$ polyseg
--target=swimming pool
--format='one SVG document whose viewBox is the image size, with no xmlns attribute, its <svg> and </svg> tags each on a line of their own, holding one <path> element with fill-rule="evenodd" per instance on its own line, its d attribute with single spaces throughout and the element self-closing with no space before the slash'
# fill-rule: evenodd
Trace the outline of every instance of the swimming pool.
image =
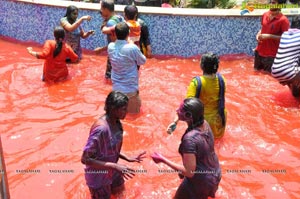
<svg viewBox="0 0 300 199">
<path fill-rule="evenodd" d="M 111 83 L 105 80 L 104 75 L 106 55 L 97 56 L 86 52 L 81 63 L 69 65 L 70 80 L 50 86 L 41 81 L 42 67 L 43 60 L 38 60 L 27 54 L 26 47 L 31 45 L 0 38 L 0 67 L 1 133 L 11 198 L 16 199 L 54 198 L 83 199 L 90 197 L 84 178 L 83 167 L 80 161 L 82 150 L 86 142 L 90 127 L 95 119 L 104 113 L 103 104 L 106 96 L 111 89 Z M 283 199 L 300 197 L 299 150 L 300 127 L 299 118 L 300 113 L 299 100 L 293 98 L 287 87 L 281 86 L 273 77 L 253 71 L 253 57 L 241 54 L 221 56 L 220 71 L 225 77 L 227 81 L 226 106 L 228 113 L 228 121 L 224 138 L 216 141 L 215 148 L 220 160 L 223 175 L 216 197 L 220 199 L 263 198 L 279 198 Z M 177 107 L 185 95 L 187 86 L 192 77 L 200 74 L 199 57 L 190 58 L 161 57 L 149 59 L 140 71 L 140 93 L 142 101 L 142 113 L 138 116 L 129 116 L 123 121 L 125 133 L 123 147 L 123 151 L 131 156 L 145 149 L 149 155 L 156 150 L 180 163 L 181 159 L 177 151 L 181 136 L 186 127 L 184 123 L 179 123 L 175 132 L 171 136 L 166 133 L 166 127 L 173 118 Z M 162 165 L 156 165 L 149 157 L 140 164 L 131 164 L 134 168 L 142 171 L 126 183 L 126 198 L 168 199 L 172 197 L 181 181 L 175 173 L 158 172 L 168 168 Z M 34 44 L 34 48 L 38 50 L 42 47 Z"/>
<path fill-rule="evenodd" d="M 103 102 L 111 87 L 110 83 L 105 81 L 103 77 L 106 57 L 89 55 L 79 64 L 70 66 L 71 80 L 54 86 L 48 86 L 40 81 L 42 60 L 36 60 L 28 55 L 23 44 L 18 42 L 10 43 L 1 38 L 1 63 L 0 67 L 1 83 L 0 95 L 2 111 L 1 132 L 5 155 L 12 198 L 87 198 L 89 194 L 83 177 L 83 165 L 79 162 L 82 148 L 85 143 L 90 126 L 95 118 L 103 113 Z M 221 58 L 221 71 L 227 79 L 227 95 L 228 123 L 225 137 L 216 143 L 216 148 L 223 170 L 223 178 L 216 198 L 299 198 L 299 152 L 297 138 L 299 138 L 299 102 L 293 98 L 287 88 L 282 86 L 269 76 L 252 71 L 253 58 L 245 55 L 228 55 Z M 141 73 L 141 94 L 144 112 L 138 117 L 129 117 L 123 122 L 126 132 L 124 150 L 133 155 L 145 148 L 149 154 L 157 150 L 180 162 L 177 149 L 181 135 L 185 128 L 184 124 L 179 125 L 176 132 L 170 136 L 165 133 L 166 126 L 173 119 L 174 111 L 185 94 L 187 85 L 192 77 L 199 73 L 198 58 L 183 59 L 171 57 L 161 57 L 157 59 L 148 60 Z M 245 52 L 250 54 L 255 44 L 254 40 L 259 23 L 259 12 L 252 16 L 233 17 L 240 14 L 234 10 L 233 15 L 223 10 L 217 10 L 218 16 L 210 10 L 166 10 L 162 14 L 160 9 L 153 14 L 140 9 L 149 25 L 153 41 L 153 50 L 155 54 L 169 54 L 189 56 L 209 50 L 219 53 L 230 53 Z M 65 12 L 64 5 L 55 5 L 55 0 L 47 2 L 51 6 L 44 6 L 41 0 L 25 1 L 3 1 L 0 14 L 2 20 L 0 34 L 14 37 L 25 41 L 32 40 L 43 43 L 45 39 L 52 38 L 52 27 Z M 143 171 L 132 180 L 127 182 L 126 198 L 171 198 L 180 182 L 176 174 L 158 172 L 166 167 L 158 166 L 148 159 L 141 165 L 134 165 L 136 169 Z M 92 14 L 95 20 L 90 24 L 85 24 L 85 28 L 94 28 L 99 31 L 98 27 L 101 21 L 98 15 L 98 9 L 89 4 L 85 4 L 81 14 Z M 91 49 L 105 40 L 103 35 L 97 33 L 97 36 L 83 42 L 83 46 Z M 192 34 L 188 37 L 182 36 L 195 31 L 200 34 Z M 178 30 L 178 23 L 182 25 Z"/>
</svg>

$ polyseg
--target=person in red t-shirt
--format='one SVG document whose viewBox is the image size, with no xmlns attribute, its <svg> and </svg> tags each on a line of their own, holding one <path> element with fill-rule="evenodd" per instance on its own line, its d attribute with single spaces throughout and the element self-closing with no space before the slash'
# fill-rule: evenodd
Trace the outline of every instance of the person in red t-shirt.
<svg viewBox="0 0 300 199">
<path fill-rule="evenodd" d="M 68 75 L 68 69 L 66 63 L 66 58 L 70 58 L 72 62 L 76 62 L 78 59 L 78 55 L 74 52 L 70 46 L 63 41 L 65 36 L 65 32 L 63 28 L 61 27 L 56 27 L 54 30 L 54 34 L 55 40 L 47 40 L 44 45 L 43 48 L 42 52 L 37 52 L 33 51 L 32 47 L 28 47 L 27 49 L 29 54 L 36 57 L 37 58 L 41 59 L 45 59 L 44 64 L 43 72 L 43 76 L 42 80 L 48 82 L 56 82 L 61 81 L 66 79 Z"/>
<path fill-rule="evenodd" d="M 262 15 L 261 22 L 262 27 L 257 34 L 256 37 L 258 44 L 255 50 L 255 54 L 254 67 L 255 70 L 263 70 L 270 73 L 272 65 L 276 56 L 277 51 L 279 46 L 279 42 L 282 34 L 289 29 L 289 21 L 287 17 L 282 14 L 280 8 L 270 8 L 270 10 L 266 12 Z"/>
</svg>

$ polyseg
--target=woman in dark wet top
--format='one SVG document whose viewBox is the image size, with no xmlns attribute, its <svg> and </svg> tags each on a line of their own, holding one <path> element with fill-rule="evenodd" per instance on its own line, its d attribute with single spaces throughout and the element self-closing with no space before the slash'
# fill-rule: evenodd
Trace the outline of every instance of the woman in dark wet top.
<svg viewBox="0 0 300 199">
<path fill-rule="evenodd" d="M 181 143 L 179 147 L 179 152 L 182 157 L 182 164 L 178 164 L 171 161 L 162 155 L 156 152 L 151 156 L 155 163 L 164 163 L 176 171 L 178 171 L 181 178 L 184 178 L 177 191 L 174 198 L 177 199 L 207 199 L 209 196 L 214 198 L 221 178 L 221 169 L 217 155 L 214 150 L 214 137 L 211 129 L 208 123 L 204 119 L 204 108 L 202 102 L 197 98 L 186 98 L 177 110 L 178 119 L 184 121 L 188 124 L 188 127 L 181 139 Z"/>
</svg>

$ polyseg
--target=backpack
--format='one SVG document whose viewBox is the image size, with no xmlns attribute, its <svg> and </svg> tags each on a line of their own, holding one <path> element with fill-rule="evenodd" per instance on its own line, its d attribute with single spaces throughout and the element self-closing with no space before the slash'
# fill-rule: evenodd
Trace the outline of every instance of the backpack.
<svg viewBox="0 0 300 199">
<path fill-rule="evenodd" d="M 219 82 L 219 97 L 218 108 L 218 112 L 222 120 L 222 124 L 224 127 L 226 123 L 225 112 L 225 83 L 223 78 L 221 74 L 217 73 L 215 74 L 217 75 Z M 196 76 L 195 78 L 197 81 L 197 86 L 196 93 L 195 97 L 198 98 L 200 97 L 201 87 L 202 86 L 201 79 L 199 76 Z"/>
</svg>

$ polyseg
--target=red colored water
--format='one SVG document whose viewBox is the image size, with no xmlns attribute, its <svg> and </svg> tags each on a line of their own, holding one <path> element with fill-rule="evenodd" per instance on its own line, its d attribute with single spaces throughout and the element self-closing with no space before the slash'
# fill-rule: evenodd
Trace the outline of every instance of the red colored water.
<svg viewBox="0 0 300 199">
<path fill-rule="evenodd" d="M 81 63 L 69 65 L 71 80 L 53 85 L 46 85 L 41 79 L 43 61 L 36 59 L 27 53 L 25 45 L 0 39 L 0 78 L 1 134 L 7 168 L 11 199 L 83 199 L 90 197 L 84 178 L 83 166 L 79 161 L 93 121 L 103 113 L 103 103 L 112 85 L 104 80 L 106 57 L 86 53 Z M 226 105 L 228 112 L 228 123 L 224 138 L 216 141 L 215 148 L 222 166 L 223 175 L 216 198 L 241 199 L 260 199 L 270 198 L 287 199 L 300 198 L 300 155 L 299 142 L 300 138 L 299 101 L 293 98 L 287 87 L 282 86 L 270 76 L 253 71 L 253 58 L 245 55 L 221 56 L 220 71 L 227 81 Z M 152 58 L 141 68 L 140 85 L 143 112 L 138 116 L 128 116 L 123 122 L 125 131 L 123 152 L 132 156 L 146 149 L 148 155 L 155 151 L 160 152 L 180 164 L 181 159 L 177 151 L 181 136 L 186 126 L 181 122 L 173 135 L 168 135 L 165 130 L 168 124 L 172 121 L 176 109 L 185 95 L 187 86 L 193 76 L 200 74 L 199 58 L 192 59 L 170 58 L 165 57 L 164 59 Z M 171 199 L 181 181 L 175 173 L 160 173 L 158 169 L 169 169 L 163 165 L 156 165 L 149 157 L 141 163 L 128 163 L 135 169 L 147 170 L 147 173 L 137 173 L 134 178 L 126 182 L 127 191 L 124 198 Z M 63 174 L 55 171 L 69 170 Z M 40 50 L 41 46 L 34 46 L 34 49 Z M 21 173 L 24 171 L 35 170 L 30 173 Z"/>
</svg>

